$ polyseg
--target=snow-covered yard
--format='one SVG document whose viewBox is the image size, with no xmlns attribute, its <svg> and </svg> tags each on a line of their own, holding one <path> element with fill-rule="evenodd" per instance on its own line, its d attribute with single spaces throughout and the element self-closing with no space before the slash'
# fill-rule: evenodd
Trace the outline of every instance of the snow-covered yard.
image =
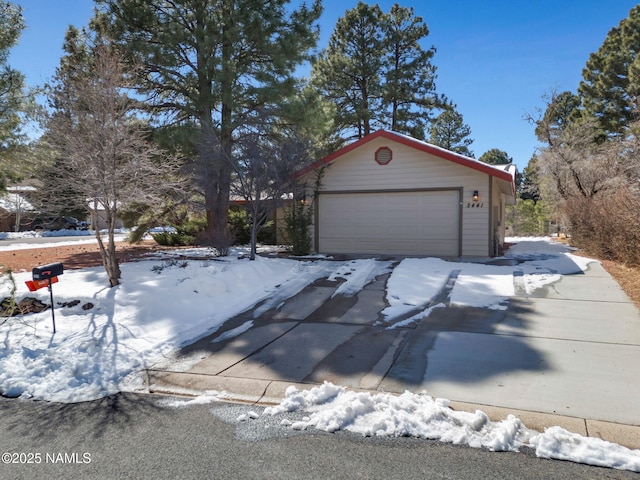
<svg viewBox="0 0 640 480">
<path fill-rule="evenodd" d="M 0 328 L 0 391 L 3 395 L 61 402 L 85 401 L 141 386 L 139 371 L 162 360 L 167 361 L 182 346 L 217 329 L 230 318 L 264 301 L 264 308 L 275 307 L 320 277 L 344 278 L 339 293 L 353 296 L 380 273 L 390 271 L 391 263 L 368 259 L 340 263 L 321 258 L 298 260 L 259 257 L 255 262 L 240 258 L 241 250 L 226 258 L 210 259 L 205 249 L 193 249 L 188 261 L 149 260 L 122 265 L 122 284 L 111 289 L 101 267 L 67 271 L 53 287 L 55 303 L 81 301 L 76 306 L 55 308 L 57 333 L 53 334 L 51 311 L 8 319 Z M 281 406 L 267 409 L 261 414 L 283 415 L 292 410 L 309 411 L 307 420 L 293 424 L 289 428 L 349 429 L 368 435 L 409 435 L 500 450 L 514 450 L 527 445 L 536 448 L 538 456 L 567 459 L 593 464 L 640 471 L 640 453 L 596 439 L 581 437 L 557 428 L 541 433 L 529 431 L 515 416 L 496 424 L 480 411 L 473 414 L 451 411 L 446 400 L 408 392 L 400 396 L 351 392 L 339 386 L 327 384 L 302 393 L 291 387 Z M 547 239 L 517 238 L 501 266 L 464 262 L 447 262 L 436 259 L 405 259 L 393 269 L 385 293 L 390 306 L 382 313 L 391 328 L 398 317 L 419 322 L 435 306 L 430 303 L 451 275 L 458 275 L 451 296 L 451 303 L 498 309 L 503 308 L 514 293 L 514 273 L 520 278 L 522 287 L 530 291 L 566 275 L 585 269 L 590 260 L 573 255 L 568 248 Z M 18 299 L 28 294 L 25 281 L 31 279 L 31 272 L 14 273 Z M 32 294 L 48 304 L 49 296 L 46 288 Z M 0 295 L 8 296 L 11 285 L 6 279 L 0 287 Z M 407 319 L 407 313 L 422 310 L 419 314 Z M 209 401 L 214 395 L 194 401 Z"/>
</svg>

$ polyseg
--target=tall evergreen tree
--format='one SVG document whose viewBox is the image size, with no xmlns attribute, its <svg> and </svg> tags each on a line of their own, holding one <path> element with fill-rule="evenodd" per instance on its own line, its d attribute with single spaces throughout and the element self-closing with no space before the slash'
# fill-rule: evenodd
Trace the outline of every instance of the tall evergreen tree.
<svg viewBox="0 0 640 480">
<path fill-rule="evenodd" d="M 507 152 L 496 148 L 493 148 L 484 153 L 479 159 L 481 161 L 485 163 L 496 165 L 504 165 L 508 164 L 513 163 L 513 158 L 509 156 Z"/>
<path fill-rule="evenodd" d="M 312 76 L 314 83 L 323 96 L 335 104 L 335 130 L 340 135 L 352 138 L 360 138 L 379 128 L 386 128 L 420 138 L 424 138 L 425 127 L 434 108 L 442 108 L 446 101 L 435 93 L 435 68 L 431 62 L 435 48 L 425 49 L 420 45 L 429 32 L 422 18 L 414 15 L 413 9 L 394 5 L 388 14 L 383 12 L 377 4 L 372 6 L 361 1 L 338 20 L 327 47 L 321 54 L 313 66 Z"/>
<path fill-rule="evenodd" d="M 523 170 L 521 176 L 521 181 L 518 186 L 519 192 L 519 197 L 523 200 L 531 200 L 535 203 L 539 201 L 541 196 L 539 174 L 538 158 L 535 154 L 530 160 L 526 167 Z"/>
<path fill-rule="evenodd" d="M 582 121 L 582 114 L 580 98 L 569 91 L 565 91 L 559 93 L 553 92 L 545 98 L 547 102 L 547 107 L 542 118 L 532 121 L 536 124 L 535 133 L 538 139 L 543 143 L 551 145 L 562 140 L 564 133 L 571 123 Z"/>
<path fill-rule="evenodd" d="M 330 38 L 328 46 L 321 54 L 313 67 L 313 81 L 324 97 L 330 99 L 335 105 L 335 129 L 339 132 L 351 132 L 350 136 L 361 138 L 382 125 L 381 111 L 383 103 L 383 58 L 385 51 L 383 39 L 384 35 L 382 27 L 383 12 L 378 5 L 371 6 L 363 2 L 359 2 L 356 7 L 346 12 L 344 17 L 339 19 Z"/>
<path fill-rule="evenodd" d="M 277 105 L 295 92 L 296 83 L 293 76 L 297 67 L 316 45 L 318 32 L 316 24 L 322 10 L 320 0 L 315 0 L 311 7 L 304 5 L 295 10 L 288 9 L 289 0 L 159 0 L 152 2 L 137 0 L 97 0 L 103 11 L 94 24 L 98 27 L 105 28 L 114 39 L 128 50 L 132 60 L 143 68 L 138 80 L 139 92 L 150 100 L 156 120 L 177 124 L 192 123 L 197 125 L 199 135 L 195 144 L 197 155 L 197 175 L 204 194 L 209 242 L 224 253 L 229 245 L 227 222 L 233 157 L 238 128 L 263 105 Z"/>
<path fill-rule="evenodd" d="M 578 90 L 586 114 L 597 119 L 604 135 L 621 135 L 635 115 L 634 110 L 637 109 L 640 91 L 640 25 L 640 4 L 631 9 L 627 18 L 623 19 L 618 26 L 611 29 L 598 51 L 591 54 L 583 71 L 583 79 Z"/>
<path fill-rule="evenodd" d="M 383 23 L 386 54 L 384 61 L 385 78 L 384 99 L 384 122 L 386 127 L 392 130 L 408 134 L 422 140 L 432 109 L 443 107 L 444 98 L 436 94 L 435 82 L 436 76 L 436 67 L 431 63 L 436 50 L 432 47 L 425 50 L 419 43 L 429 35 L 428 25 L 419 17 L 414 15 L 414 10 L 394 4 L 391 8 L 389 14 L 385 15 Z"/>
<path fill-rule="evenodd" d="M 22 30 L 25 26 L 20 7 L 9 2 L 0 1 L 0 165 L 3 182 L 5 176 L 10 173 L 10 159 L 15 148 L 21 138 L 21 115 L 25 109 L 26 101 L 24 75 L 9 66 L 8 59 L 10 49 L 16 45 Z"/>
<path fill-rule="evenodd" d="M 473 152 L 468 148 L 474 141 L 468 137 L 471 132 L 470 127 L 466 124 L 464 124 L 462 115 L 454 109 L 456 108 L 451 106 L 438 115 L 433 122 L 429 129 L 430 136 L 429 141 L 433 144 L 454 152 L 473 158 Z"/>
</svg>

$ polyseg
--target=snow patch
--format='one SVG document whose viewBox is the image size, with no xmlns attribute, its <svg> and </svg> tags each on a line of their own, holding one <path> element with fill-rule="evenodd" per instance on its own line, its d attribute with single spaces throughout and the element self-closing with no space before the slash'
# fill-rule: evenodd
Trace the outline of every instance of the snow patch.
<svg viewBox="0 0 640 480">
<path fill-rule="evenodd" d="M 509 415 L 505 420 L 494 422 L 480 409 L 472 413 L 452 410 L 448 400 L 429 396 L 425 393 L 417 394 L 406 391 L 400 395 L 385 393 L 355 392 L 326 382 L 322 385 L 301 391 L 292 386 L 287 389 L 284 400 L 277 406 L 265 408 L 263 415 L 281 415 L 294 412 L 307 412 L 308 416 L 298 421 L 283 419 L 281 425 L 296 430 L 313 428 L 328 432 L 346 430 L 366 436 L 406 436 L 433 440 L 495 451 L 517 451 L 526 447 L 534 448 L 538 457 L 572 461 L 592 465 L 640 472 L 640 450 L 633 450 L 595 438 L 578 435 L 557 427 L 547 428 L 543 434 L 527 428 L 522 421 L 513 415 Z"/>
<path fill-rule="evenodd" d="M 391 271 L 392 262 L 379 261 L 372 259 L 357 259 L 349 262 L 339 267 L 328 279 L 331 281 L 335 281 L 340 278 L 346 280 L 336 290 L 332 296 L 340 295 L 349 297 L 355 295 L 377 277 Z"/>
</svg>

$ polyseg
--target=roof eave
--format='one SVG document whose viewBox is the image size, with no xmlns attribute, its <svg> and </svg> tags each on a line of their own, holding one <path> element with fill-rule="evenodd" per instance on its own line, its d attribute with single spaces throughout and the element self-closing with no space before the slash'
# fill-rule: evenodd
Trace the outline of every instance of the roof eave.
<svg viewBox="0 0 640 480">
<path fill-rule="evenodd" d="M 377 131 L 354 142 L 294 173 L 294 178 L 297 179 L 309 173 L 333 162 L 342 156 L 375 139 L 381 137 L 385 138 L 453 162 L 481 172 L 511 183 L 512 194 L 515 194 L 515 178 L 513 174 L 507 171 L 492 166 L 475 159 L 458 154 L 399 133 L 385 130 L 377 130 Z"/>
</svg>

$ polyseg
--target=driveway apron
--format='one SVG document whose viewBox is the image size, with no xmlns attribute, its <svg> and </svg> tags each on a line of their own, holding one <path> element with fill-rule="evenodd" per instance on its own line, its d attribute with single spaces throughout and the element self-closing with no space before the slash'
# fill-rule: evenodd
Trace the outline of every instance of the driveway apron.
<svg viewBox="0 0 640 480">
<path fill-rule="evenodd" d="M 155 366 L 147 371 L 150 390 L 200 392 L 207 390 L 227 390 L 232 397 L 248 401 L 279 401 L 288 385 L 307 387 L 326 381 L 356 389 L 393 392 L 422 391 L 454 401 L 640 426 L 640 389 L 637 370 L 640 363 L 640 316 L 636 308 L 600 264 L 592 263 L 584 274 L 566 275 L 557 282 L 529 294 L 519 287 L 504 310 L 459 307 L 448 305 L 446 291 L 441 294 L 446 307 L 433 309 L 430 315 L 418 322 L 394 328 L 384 322 L 380 313 L 385 307 L 385 287 L 389 274 L 379 277 L 352 298 L 334 294 L 341 281 L 322 280 L 311 285 L 276 309 L 255 316 L 251 310 L 227 322 L 221 330 L 183 349 L 182 362 Z"/>
<path fill-rule="evenodd" d="M 466 402 L 633 425 L 640 425 L 640 390 L 637 367 L 640 363 L 640 317 L 635 306 L 599 264 L 592 263 L 584 274 L 562 276 L 561 280 L 529 295 L 523 293 L 511 299 L 506 311 L 492 311 L 469 308 L 449 308 L 436 310 L 421 324 L 383 382 L 380 388 L 398 391 L 408 385 L 425 389 L 430 395 Z M 424 370 L 413 368 L 422 360 Z"/>
</svg>

